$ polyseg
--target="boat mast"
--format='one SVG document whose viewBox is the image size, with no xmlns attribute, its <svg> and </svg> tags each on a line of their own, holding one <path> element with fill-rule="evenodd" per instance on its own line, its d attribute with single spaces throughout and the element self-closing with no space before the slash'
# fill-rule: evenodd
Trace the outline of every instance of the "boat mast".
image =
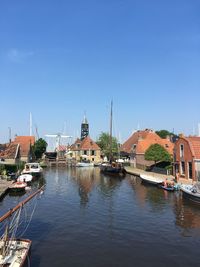
<svg viewBox="0 0 200 267">
<path fill-rule="evenodd" d="M 113 101 L 111 101 L 111 106 L 110 121 L 110 141 L 109 139 L 110 146 L 110 148 L 109 155 L 110 153 L 109 158 L 110 156 L 109 160 L 112 160 L 112 126 L 113 112 Z"/>
<path fill-rule="evenodd" d="M 30 124 L 30 126 L 29 124 L 30 128 L 29 131 L 30 129 L 30 136 L 32 136 L 32 113 L 30 111 L 30 122 L 29 120 Z"/>
<path fill-rule="evenodd" d="M 9 217 L 15 212 L 22 207 L 35 196 L 42 191 L 44 191 L 44 186 L 43 186 L 34 193 L 27 198 L 23 201 L 21 202 L 16 206 L 1 217 L 0 218 L 0 223 L 2 222 Z"/>
</svg>

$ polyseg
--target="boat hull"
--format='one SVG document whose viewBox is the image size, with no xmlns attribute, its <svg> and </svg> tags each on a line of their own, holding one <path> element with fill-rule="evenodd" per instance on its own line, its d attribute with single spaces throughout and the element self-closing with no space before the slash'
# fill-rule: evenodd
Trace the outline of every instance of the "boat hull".
<svg viewBox="0 0 200 267">
<path fill-rule="evenodd" d="M 11 263 L 10 262 L 8 263 L 4 262 L 4 260 L 1 254 L 0 255 L 0 266 L 3 267 L 7 267 L 11 265 L 12 263 L 12 266 L 21 267 L 26 267 L 30 266 L 30 258 L 31 244 L 32 244 L 31 240 L 25 239 L 12 239 L 14 240 L 9 240 L 12 244 L 16 246 L 15 254 L 12 254 L 9 260 Z"/>
<path fill-rule="evenodd" d="M 150 176 L 144 175 L 140 175 L 140 177 L 142 180 L 142 182 L 152 185 L 156 186 L 161 185 L 162 185 L 163 181 L 162 179 L 157 178 Z"/>
<path fill-rule="evenodd" d="M 100 170 L 102 173 L 114 175 L 125 174 L 124 168 L 120 167 L 115 167 L 111 165 L 102 164 L 101 166 L 100 164 Z"/>
<path fill-rule="evenodd" d="M 175 190 L 175 188 L 173 187 L 167 187 L 159 184 L 158 187 L 162 189 L 170 192 L 174 192 Z"/>
<path fill-rule="evenodd" d="M 76 164 L 76 167 L 94 167 L 94 164 L 92 163 L 88 163 L 80 162 Z"/>
<path fill-rule="evenodd" d="M 27 185 L 27 183 L 23 182 L 16 182 L 12 184 L 9 188 L 10 191 L 15 192 L 21 192 L 25 191 L 25 189 Z"/>
<path fill-rule="evenodd" d="M 192 188 L 194 187 L 190 186 L 182 186 L 181 188 L 182 194 L 184 198 L 189 200 L 195 203 L 200 204 L 200 193 L 194 192 L 196 191 L 192 192 L 193 189 Z"/>
<path fill-rule="evenodd" d="M 28 183 L 32 182 L 33 178 L 33 176 L 29 174 L 24 174 L 20 175 L 17 179 L 17 181 L 21 182 L 25 182 Z"/>
</svg>

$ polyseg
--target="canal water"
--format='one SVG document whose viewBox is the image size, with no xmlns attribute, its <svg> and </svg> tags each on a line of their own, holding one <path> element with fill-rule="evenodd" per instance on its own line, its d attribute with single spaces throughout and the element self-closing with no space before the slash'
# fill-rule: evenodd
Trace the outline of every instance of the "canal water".
<svg viewBox="0 0 200 267">
<path fill-rule="evenodd" d="M 31 265 L 33 267 L 112 267 L 158 267 L 199 266 L 200 256 L 200 208 L 182 199 L 180 192 L 173 193 L 142 184 L 140 179 L 130 175 L 126 175 L 125 179 L 106 176 L 101 174 L 98 168 L 85 169 L 81 168 L 61 168 L 59 169 L 47 169 L 44 173 L 44 178 L 39 182 L 46 183 L 45 192 L 39 200 L 33 219 L 24 237 L 32 240 Z M 0 215 L 27 196 L 11 196 L 7 195 L 0 203 Z"/>
</svg>

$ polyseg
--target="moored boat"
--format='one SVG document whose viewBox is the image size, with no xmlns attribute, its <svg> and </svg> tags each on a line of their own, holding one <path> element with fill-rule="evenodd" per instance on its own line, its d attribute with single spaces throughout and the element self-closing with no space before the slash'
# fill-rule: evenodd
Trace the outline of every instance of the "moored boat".
<svg viewBox="0 0 200 267">
<path fill-rule="evenodd" d="M 25 239 L 11 239 L 13 240 L 4 241 L 0 241 L 0 251 L 2 251 L 2 253 L 0 253 L 0 266 L 5 267 L 9 266 L 18 267 L 22 267 L 24 266 L 26 261 L 29 256 L 29 254 L 31 247 L 31 240 Z M 6 246 L 10 248 L 9 251 L 6 256 L 4 256 L 5 244 L 6 241 Z M 12 252 L 15 251 L 15 253 Z"/>
<path fill-rule="evenodd" d="M 28 183 L 32 182 L 33 178 L 34 177 L 30 174 L 24 174 L 20 175 L 17 179 L 18 182 L 24 182 Z"/>
<path fill-rule="evenodd" d="M 31 246 L 31 240 L 19 238 L 15 236 L 19 227 L 23 225 L 25 227 L 24 234 L 27 229 L 34 212 L 34 206 L 31 216 L 26 217 L 25 222 L 22 221 L 22 217 L 24 214 L 21 210 L 26 208 L 26 203 L 30 201 L 45 189 L 42 187 L 30 195 L 16 206 L 0 217 L 0 223 L 4 223 L 1 226 L 1 232 L 4 228 L 4 233 L 0 232 L 0 267 L 24 267 L 27 261 L 29 267 L 30 263 L 28 259 Z M 29 217 L 29 220 L 26 219 Z"/>
<path fill-rule="evenodd" d="M 23 182 L 13 182 L 15 183 L 11 183 L 13 184 L 9 186 L 9 189 L 14 192 L 18 192 L 25 191 L 26 186 L 27 188 L 27 183 Z"/>
<path fill-rule="evenodd" d="M 78 162 L 76 165 L 76 167 L 94 167 L 94 163 L 88 162 Z"/>
<path fill-rule="evenodd" d="M 41 174 L 43 170 L 39 163 L 27 163 L 26 165 L 25 163 L 25 168 L 23 169 L 22 174 L 30 174 L 34 176 L 37 176 Z"/>
<path fill-rule="evenodd" d="M 194 185 L 181 185 L 180 189 L 181 189 L 183 197 L 193 202 L 200 204 L 200 184 L 199 182 Z"/>
<path fill-rule="evenodd" d="M 114 162 L 112 163 L 102 163 L 100 166 L 100 168 L 101 172 L 109 174 L 124 174 L 124 169 L 121 164 L 118 164 Z"/>
<path fill-rule="evenodd" d="M 152 176 L 153 175 L 140 174 L 140 178 L 141 178 L 143 182 L 154 185 L 162 185 L 162 184 L 164 181 L 164 179 Z"/>
<path fill-rule="evenodd" d="M 170 179 L 165 179 L 162 184 L 158 184 L 158 187 L 164 190 L 169 191 L 171 192 L 176 191 L 180 189 L 180 186 L 176 183 L 174 183 L 174 181 Z"/>
</svg>

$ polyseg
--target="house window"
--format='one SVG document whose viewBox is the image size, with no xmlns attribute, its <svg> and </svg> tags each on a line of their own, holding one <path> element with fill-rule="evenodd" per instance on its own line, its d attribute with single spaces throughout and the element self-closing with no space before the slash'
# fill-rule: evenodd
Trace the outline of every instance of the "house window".
<svg viewBox="0 0 200 267">
<path fill-rule="evenodd" d="M 185 162 L 183 161 L 182 160 L 181 164 L 180 168 L 181 167 L 180 173 L 181 175 L 185 175 Z"/>
<path fill-rule="evenodd" d="M 193 176 L 192 167 L 192 162 L 188 162 L 188 178 L 190 179 L 194 178 L 191 176 Z"/>
<path fill-rule="evenodd" d="M 84 155 L 87 155 L 87 150 L 84 150 Z"/>
<path fill-rule="evenodd" d="M 95 151 L 93 150 L 91 150 L 91 156 L 95 156 Z"/>
<path fill-rule="evenodd" d="M 180 157 L 183 158 L 184 156 L 184 145 L 182 143 L 180 146 Z"/>
<path fill-rule="evenodd" d="M 92 158 L 92 161 L 94 161 L 94 158 Z"/>
<path fill-rule="evenodd" d="M 133 150 L 135 150 L 137 146 L 136 144 L 133 144 L 132 147 Z"/>
</svg>

